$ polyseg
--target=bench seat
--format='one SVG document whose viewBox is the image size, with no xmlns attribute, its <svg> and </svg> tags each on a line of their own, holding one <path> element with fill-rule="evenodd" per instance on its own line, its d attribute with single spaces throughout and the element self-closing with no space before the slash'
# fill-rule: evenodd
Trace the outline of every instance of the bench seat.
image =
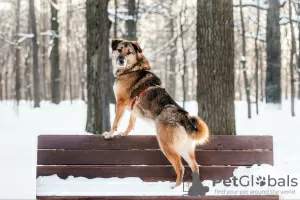
<svg viewBox="0 0 300 200">
<path fill-rule="evenodd" d="M 176 176 L 175 171 L 161 151 L 155 136 L 130 136 L 105 140 L 101 135 L 39 135 L 38 140 L 37 165 L 37 173 L 36 177 L 43 176 L 50 176 L 55 174 L 65 180 L 68 176 L 92 178 L 104 178 L 117 177 L 121 178 L 130 177 L 137 177 L 147 182 L 166 181 L 174 181 Z M 211 136 L 210 140 L 206 145 L 196 147 L 196 157 L 197 161 L 200 166 L 200 180 L 217 180 L 226 179 L 232 177 L 234 169 L 239 166 L 251 166 L 255 164 L 274 164 L 273 151 L 273 140 L 272 136 Z M 133 196 L 121 197 L 117 196 L 87 197 L 38 196 L 37 199 L 51 200 L 58 199 L 68 199 L 66 200 L 83 199 L 145 199 L 201 199 L 206 200 L 215 199 L 230 200 L 245 199 L 278 200 L 279 196 L 199 196 L 195 197 L 189 196 Z M 191 171 L 184 160 L 185 170 L 184 181 L 191 181 Z"/>
</svg>

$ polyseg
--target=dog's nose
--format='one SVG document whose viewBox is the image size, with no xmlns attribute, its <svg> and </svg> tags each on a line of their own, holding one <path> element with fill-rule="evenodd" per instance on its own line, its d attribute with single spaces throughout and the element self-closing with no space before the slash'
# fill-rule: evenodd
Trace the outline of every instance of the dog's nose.
<svg viewBox="0 0 300 200">
<path fill-rule="evenodd" d="M 124 64 L 124 60 L 119 60 L 119 62 L 122 66 Z"/>
</svg>

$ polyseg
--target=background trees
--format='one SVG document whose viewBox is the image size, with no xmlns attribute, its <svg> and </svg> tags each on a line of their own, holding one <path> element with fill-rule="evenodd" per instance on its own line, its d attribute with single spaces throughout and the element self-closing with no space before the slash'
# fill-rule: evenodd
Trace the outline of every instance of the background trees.
<svg viewBox="0 0 300 200">
<path fill-rule="evenodd" d="M 255 105 L 257 114 L 262 103 L 280 105 L 282 100 L 288 97 L 292 115 L 297 115 L 292 111 L 293 99 L 300 99 L 299 28 L 299 2 L 288 0 L 284 1 L 236 0 L 222 2 L 201 0 L 197 1 L 169 0 L 162 1 L 154 0 L 147 1 L 135 0 L 113 0 L 100 2 L 71 0 L 5 0 L 0 2 L 0 100 L 31 100 L 37 102 L 45 100 L 58 104 L 62 101 L 79 99 L 91 103 L 91 97 L 104 98 L 97 103 L 101 115 L 106 116 L 101 126 L 108 126 L 107 115 L 108 110 L 107 95 L 110 103 L 114 102 L 112 86 L 113 78 L 111 70 L 103 56 L 110 58 L 109 39 L 116 37 L 138 40 L 153 70 L 161 79 L 169 93 L 178 101 L 198 101 L 199 105 L 214 105 L 210 109 L 222 109 L 222 119 L 233 116 L 232 105 L 221 105 L 229 100 L 247 100 L 249 111 L 248 117 Z M 106 21 L 102 20 L 103 15 L 91 16 L 103 3 L 108 5 L 101 10 L 107 12 Z M 199 106 L 199 115 L 204 117 L 215 110 L 205 110 Z M 95 70 L 91 68 L 92 64 L 91 60 L 95 54 L 99 54 Z M 91 122 L 87 123 L 90 130 L 97 126 L 100 130 L 99 118 L 96 126 Z M 227 133 L 234 133 L 229 122 L 222 122 L 228 125 Z M 233 18 L 225 20 L 222 16 L 229 16 L 229 11 Z M 106 44 L 108 52 L 102 52 L 103 48 Z M 231 25 L 222 25 L 223 19 Z M 228 116 L 224 111 L 231 107 Z M 204 93 L 206 86 L 211 93 Z M 92 85 L 101 83 L 101 87 Z M 216 30 L 224 31 L 216 34 Z M 106 34 L 101 35 L 102 29 Z M 218 98 L 223 98 L 221 103 Z"/>
</svg>

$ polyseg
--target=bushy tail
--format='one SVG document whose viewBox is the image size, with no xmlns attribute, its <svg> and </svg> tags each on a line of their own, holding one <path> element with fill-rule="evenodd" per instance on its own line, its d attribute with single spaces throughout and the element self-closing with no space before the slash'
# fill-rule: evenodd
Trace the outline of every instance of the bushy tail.
<svg viewBox="0 0 300 200">
<path fill-rule="evenodd" d="M 196 116 L 190 116 L 189 118 L 191 121 L 196 127 L 194 130 L 187 130 L 187 132 L 190 138 L 194 140 L 197 144 L 203 144 L 208 141 L 209 137 L 209 129 L 207 125 L 200 117 Z"/>
</svg>

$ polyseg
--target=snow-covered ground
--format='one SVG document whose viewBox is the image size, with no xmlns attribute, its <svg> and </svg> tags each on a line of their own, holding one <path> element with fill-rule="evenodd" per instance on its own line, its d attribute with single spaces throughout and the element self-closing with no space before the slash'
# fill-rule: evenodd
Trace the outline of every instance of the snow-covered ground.
<svg viewBox="0 0 300 200">
<path fill-rule="evenodd" d="M 40 134 L 89 134 L 84 131 L 85 127 L 86 113 L 86 105 L 83 101 L 63 102 L 58 106 L 47 102 L 42 102 L 40 109 L 33 109 L 31 104 L 27 102 L 21 102 L 18 110 L 12 101 L 5 101 L 0 103 L 0 199 L 34 199 L 37 194 L 60 194 L 71 195 L 68 192 L 79 195 L 100 195 L 98 194 L 107 195 L 112 194 L 117 195 L 132 194 L 130 195 L 146 194 L 150 195 L 159 194 L 165 194 L 174 195 L 183 194 L 181 187 L 174 190 L 168 188 L 174 183 L 144 183 L 140 180 L 136 178 L 130 178 L 121 180 L 116 178 L 107 179 L 83 180 L 85 178 L 75 178 L 71 177 L 67 180 L 60 180 L 55 176 L 44 178 L 39 178 L 37 182 L 35 176 L 36 170 L 36 136 Z M 275 167 L 267 166 L 262 167 L 254 166 L 249 169 L 241 167 L 235 171 L 234 175 L 270 175 L 273 177 L 285 177 L 289 175 L 294 178 L 298 179 L 298 189 L 300 182 L 300 158 L 299 154 L 300 132 L 300 101 L 296 102 L 296 111 L 297 117 L 292 118 L 290 114 L 290 105 L 288 101 L 283 103 L 282 110 L 271 109 L 262 104 L 260 107 L 260 115 L 254 114 L 254 104 L 253 107 L 253 119 L 247 119 L 246 102 L 236 102 L 236 125 L 238 135 L 274 135 L 274 143 Z M 132 134 L 154 134 L 154 128 L 142 121 L 138 121 L 136 129 Z M 281 195 L 285 199 L 300 199 L 300 190 L 292 187 L 281 187 L 276 189 L 282 191 L 286 191 L 290 190 L 289 194 Z M 235 188 L 231 190 L 219 184 L 207 194 L 222 193 L 223 190 L 240 193 L 244 188 Z M 188 102 L 187 109 L 190 113 L 195 115 L 197 112 L 197 106 L 196 102 Z M 125 129 L 129 115 L 127 112 L 121 124 L 121 128 Z M 204 185 L 211 186 L 211 181 L 205 181 Z M 253 189 L 267 190 L 266 186 Z M 110 110 L 114 113 L 113 105 Z M 251 188 L 246 188 L 249 192 Z M 36 185 L 38 189 L 36 192 Z"/>
</svg>

